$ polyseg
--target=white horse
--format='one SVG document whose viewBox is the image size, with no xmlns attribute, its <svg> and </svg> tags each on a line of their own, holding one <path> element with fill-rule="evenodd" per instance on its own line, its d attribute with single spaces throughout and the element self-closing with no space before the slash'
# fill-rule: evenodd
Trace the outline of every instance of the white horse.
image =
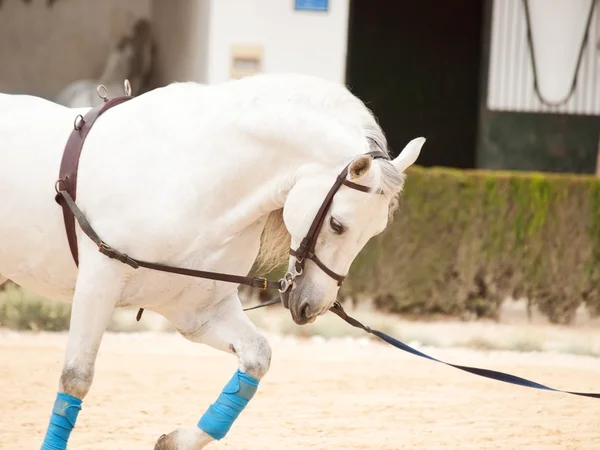
<svg viewBox="0 0 600 450">
<path fill-rule="evenodd" d="M 375 149 L 388 153 L 385 136 L 369 110 L 343 86 L 312 77 L 296 75 L 261 75 L 211 86 L 179 82 L 149 92 L 106 111 L 93 126 L 83 148 L 79 166 L 77 203 L 103 241 L 134 258 L 182 267 L 246 275 L 257 259 L 266 269 L 287 260 L 290 246 L 297 248 L 341 169 L 349 163 L 348 181 L 382 191 L 383 196 L 340 186 L 316 242 L 316 252 L 323 263 L 337 274 L 346 274 L 353 260 L 370 238 L 384 231 L 404 184 L 404 171 L 415 162 L 425 139 L 413 139 L 395 160 L 375 159 L 364 154 Z M 158 440 L 156 449 L 200 449 L 213 440 L 223 438 L 270 368 L 270 346 L 243 311 L 236 285 L 129 266 L 103 255 L 78 226 L 79 268 L 75 264 L 68 246 L 61 209 L 54 199 L 62 152 L 77 114 L 88 110 L 73 110 L 37 97 L 0 95 L 0 274 L 48 298 L 72 302 L 72 316 L 58 393 L 42 449 L 65 449 L 84 399 L 92 383 L 97 352 L 113 309 L 122 306 L 142 307 L 165 316 L 185 338 L 237 356 L 240 366 L 215 403 L 208 408 L 196 426 L 174 431 Z M 293 319 L 301 325 L 326 312 L 335 300 L 339 284 L 310 261 L 301 277 L 296 280 L 288 299 Z M 296 258 L 289 257 L 290 271 Z"/>
</svg>

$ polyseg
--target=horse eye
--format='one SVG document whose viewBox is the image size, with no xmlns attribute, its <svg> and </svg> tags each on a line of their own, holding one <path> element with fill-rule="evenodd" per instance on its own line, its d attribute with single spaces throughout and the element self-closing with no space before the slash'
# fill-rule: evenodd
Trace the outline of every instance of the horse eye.
<svg viewBox="0 0 600 450">
<path fill-rule="evenodd" d="M 330 220 L 330 225 L 332 229 L 335 233 L 339 235 L 343 234 L 346 230 L 346 229 L 347 228 L 334 218 L 332 216 Z"/>
</svg>

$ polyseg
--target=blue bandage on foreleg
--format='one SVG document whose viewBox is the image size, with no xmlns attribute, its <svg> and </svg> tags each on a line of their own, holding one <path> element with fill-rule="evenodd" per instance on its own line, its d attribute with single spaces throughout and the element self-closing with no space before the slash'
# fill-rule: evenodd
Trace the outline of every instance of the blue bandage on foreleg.
<svg viewBox="0 0 600 450">
<path fill-rule="evenodd" d="M 214 404 L 212 404 L 204 414 L 198 423 L 198 427 L 216 440 L 220 440 L 227 434 L 233 423 L 255 393 L 259 384 L 259 380 L 246 373 L 242 372 L 238 369 L 231 379 L 224 388 Z"/>
<path fill-rule="evenodd" d="M 66 450 L 69 437 L 71 432 L 75 425 L 81 406 L 81 400 L 64 393 L 58 393 L 55 402 L 50 421 L 41 450 Z"/>
</svg>

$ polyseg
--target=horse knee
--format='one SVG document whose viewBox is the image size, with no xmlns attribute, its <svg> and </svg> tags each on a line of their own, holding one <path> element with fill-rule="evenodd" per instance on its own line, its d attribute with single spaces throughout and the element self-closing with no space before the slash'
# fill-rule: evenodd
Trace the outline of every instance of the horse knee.
<svg viewBox="0 0 600 450">
<path fill-rule="evenodd" d="M 62 392 L 82 400 L 87 394 L 92 384 L 94 373 L 94 369 L 93 365 L 87 364 L 77 365 L 69 364 L 65 364 L 61 375 L 60 382 Z"/>
<path fill-rule="evenodd" d="M 265 337 L 257 333 L 254 338 L 248 342 L 244 342 L 243 346 L 239 348 L 234 347 L 233 351 L 238 354 L 241 370 L 259 379 L 260 379 L 268 372 L 270 365 L 272 352 L 270 344 Z"/>
</svg>

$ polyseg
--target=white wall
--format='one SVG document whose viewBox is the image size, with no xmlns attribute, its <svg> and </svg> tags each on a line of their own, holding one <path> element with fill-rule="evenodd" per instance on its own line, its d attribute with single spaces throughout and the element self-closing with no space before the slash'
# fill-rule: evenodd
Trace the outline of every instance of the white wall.
<svg viewBox="0 0 600 450">
<path fill-rule="evenodd" d="M 349 0 L 330 0 L 328 12 L 304 11 L 295 11 L 293 0 L 211 0 L 211 17 L 207 81 L 211 83 L 222 82 L 231 78 L 231 49 L 233 45 L 263 46 L 264 72 L 291 72 L 315 75 L 339 82 L 344 82 L 345 76 Z"/>
<path fill-rule="evenodd" d="M 164 84 L 174 81 L 191 80 L 204 83 L 216 83 L 231 80 L 232 58 L 232 46 L 262 47 L 264 72 L 291 72 L 315 75 L 339 82 L 345 82 L 346 51 L 349 5 L 349 0 L 330 0 L 328 12 L 296 11 L 292 0 L 151 0 L 151 14 L 158 41 L 158 82 Z"/>
<path fill-rule="evenodd" d="M 600 55 L 598 44 L 600 40 L 600 14 L 597 6 L 591 19 L 588 44 L 583 53 L 575 91 L 565 104 L 550 106 L 541 102 L 534 90 L 534 75 L 527 37 L 527 22 L 522 0 L 501 0 L 493 3 L 487 106 L 492 110 L 523 112 L 535 112 L 600 115 Z M 529 1 L 539 87 L 544 99 L 551 100 L 567 98 L 575 71 L 576 61 L 590 6 L 590 0 L 537 0 Z"/>
</svg>

